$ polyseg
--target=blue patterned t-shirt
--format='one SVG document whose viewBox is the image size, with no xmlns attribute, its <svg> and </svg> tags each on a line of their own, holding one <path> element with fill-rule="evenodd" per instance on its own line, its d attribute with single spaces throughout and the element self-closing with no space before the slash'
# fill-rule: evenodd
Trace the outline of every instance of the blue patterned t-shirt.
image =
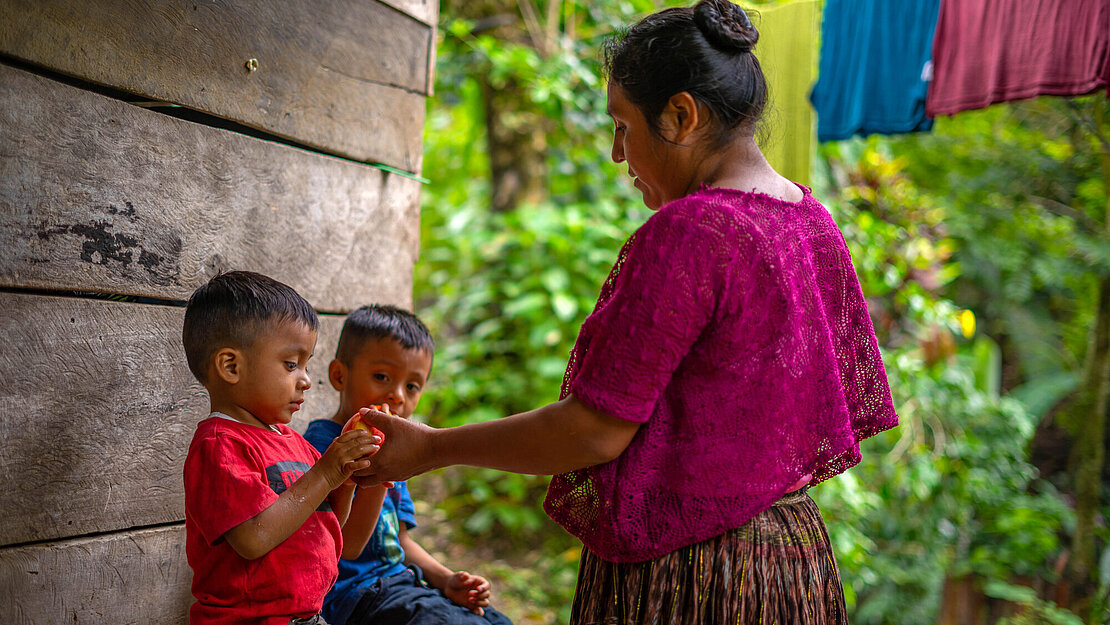
<svg viewBox="0 0 1110 625">
<path fill-rule="evenodd" d="M 414 507 L 405 482 L 401 481 L 387 491 L 377 525 L 366 546 L 356 559 L 340 559 L 338 580 L 325 598 L 322 614 L 329 623 L 343 625 L 364 594 L 372 589 L 377 580 L 405 572 L 404 553 L 399 541 L 400 524 L 404 523 L 408 530 L 416 526 Z M 303 437 L 322 453 L 341 432 L 343 426 L 328 419 L 311 421 Z"/>
</svg>

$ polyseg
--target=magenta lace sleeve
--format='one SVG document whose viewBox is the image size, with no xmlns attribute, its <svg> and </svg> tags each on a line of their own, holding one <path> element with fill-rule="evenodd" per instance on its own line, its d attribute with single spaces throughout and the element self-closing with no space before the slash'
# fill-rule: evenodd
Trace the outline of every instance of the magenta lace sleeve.
<svg viewBox="0 0 1110 625">
<path fill-rule="evenodd" d="M 577 377 L 568 390 L 581 400 L 608 415 L 642 423 L 649 418 L 664 388 L 710 319 L 715 306 L 715 296 L 720 290 L 721 264 L 714 259 L 714 251 L 722 249 L 720 234 L 676 211 L 655 214 L 636 234 L 624 251 L 621 268 L 611 298 L 600 303 L 587 322 L 592 328 L 590 343 L 577 367 Z"/>
</svg>

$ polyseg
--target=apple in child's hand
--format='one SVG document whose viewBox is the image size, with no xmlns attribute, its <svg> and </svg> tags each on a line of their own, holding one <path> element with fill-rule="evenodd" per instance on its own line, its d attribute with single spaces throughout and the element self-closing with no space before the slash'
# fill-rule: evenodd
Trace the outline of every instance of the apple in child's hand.
<svg viewBox="0 0 1110 625">
<path fill-rule="evenodd" d="M 361 420 L 361 412 L 352 416 L 342 428 L 341 434 L 356 429 L 361 429 L 369 432 L 373 435 L 379 437 L 379 445 L 384 443 L 385 437 L 384 433 L 380 430 Z M 389 409 L 388 405 L 371 405 L 369 408 L 388 414 L 392 414 Z M 382 487 L 391 488 L 394 486 L 394 482 L 383 482 Z M 348 479 L 348 483 L 354 483 L 354 482 Z"/>
<path fill-rule="evenodd" d="M 384 443 L 385 437 L 382 431 L 362 421 L 360 414 L 354 414 L 342 428 L 341 434 L 356 429 L 361 429 L 370 432 L 371 434 L 379 437 L 380 442 Z M 369 407 L 379 411 L 390 415 L 388 406 L 378 406 L 374 405 Z"/>
</svg>

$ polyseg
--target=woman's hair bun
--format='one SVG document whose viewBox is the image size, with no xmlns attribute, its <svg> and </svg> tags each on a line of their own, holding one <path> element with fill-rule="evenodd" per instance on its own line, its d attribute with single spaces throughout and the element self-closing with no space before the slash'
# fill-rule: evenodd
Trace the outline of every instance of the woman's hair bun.
<svg viewBox="0 0 1110 625">
<path fill-rule="evenodd" d="M 707 42 L 720 50 L 739 53 L 750 52 L 758 40 L 759 35 L 744 10 L 728 0 L 701 0 L 696 6 L 694 12 L 694 20 Z"/>
</svg>

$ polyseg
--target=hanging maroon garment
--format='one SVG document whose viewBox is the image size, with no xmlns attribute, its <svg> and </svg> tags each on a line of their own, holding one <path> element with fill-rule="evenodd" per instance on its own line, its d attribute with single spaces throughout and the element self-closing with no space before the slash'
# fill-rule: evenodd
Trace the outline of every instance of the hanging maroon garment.
<svg viewBox="0 0 1110 625">
<path fill-rule="evenodd" d="M 927 96 L 926 111 L 930 117 L 985 107 L 995 103 L 1029 98 L 1040 95 L 1075 96 L 1106 88 L 1110 96 L 1110 0 L 942 0 L 933 45 L 934 74 Z"/>
</svg>

